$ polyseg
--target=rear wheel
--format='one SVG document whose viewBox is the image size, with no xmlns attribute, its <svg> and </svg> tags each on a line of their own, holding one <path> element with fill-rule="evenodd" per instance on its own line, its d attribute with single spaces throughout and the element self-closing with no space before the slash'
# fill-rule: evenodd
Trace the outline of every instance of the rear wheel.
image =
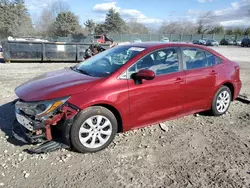
<svg viewBox="0 0 250 188">
<path fill-rule="evenodd" d="M 91 152 L 96 152 L 101 150 L 107 147 L 111 143 L 115 136 L 117 132 L 117 127 L 118 127 L 116 118 L 113 113 L 106 108 L 99 106 L 95 106 L 86 109 L 79 114 L 76 119 L 72 126 L 71 133 L 71 142 L 74 148 L 78 151 L 82 153 Z"/>
<path fill-rule="evenodd" d="M 232 96 L 231 90 L 226 86 L 222 86 L 217 92 L 214 97 L 212 105 L 212 111 L 213 115 L 218 116 L 225 114 L 229 108 L 230 104 L 231 104 Z"/>
</svg>

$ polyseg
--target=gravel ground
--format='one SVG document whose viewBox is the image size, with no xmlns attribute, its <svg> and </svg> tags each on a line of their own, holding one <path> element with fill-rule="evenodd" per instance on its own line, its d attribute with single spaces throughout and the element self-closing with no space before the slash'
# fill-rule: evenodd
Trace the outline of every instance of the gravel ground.
<svg viewBox="0 0 250 188">
<path fill-rule="evenodd" d="M 31 146 L 22 146 L 9 137 L 9 128 L 13 119 L 13 106 L 10 102 L 15 99 L 14 88 L 28 79 L 45 72 L 58 69 L 73 64 L 27 64 L 0 64 L 0 125 L 2 132 L 0 129 L 0 187 L 16 187 L 20 188 L 39 187 L 105 187 L 109 188 L 114 187 L 191 187 L 250 187 L 250 110 L 250 106 L 237 101 L 233 102 L 228 113 L 221 117 L 212 117 L 203 115 L 189 116 L 172 121 L 166 122 L 167 131 L 162 130 L 156 125 L 117 135 L 114 141 L 106 150 L 93 154 L 81 154 L 65 150 L 60 150 L 52 153 L 39 155 L 30 155 L 23 151 Z M 250 95 L 250 48 L 224 47 L 214 48 L 231 59 L 240 63 L 241 67 L 241 77 L 243 84 L 242 93 Z"/>
</svg>

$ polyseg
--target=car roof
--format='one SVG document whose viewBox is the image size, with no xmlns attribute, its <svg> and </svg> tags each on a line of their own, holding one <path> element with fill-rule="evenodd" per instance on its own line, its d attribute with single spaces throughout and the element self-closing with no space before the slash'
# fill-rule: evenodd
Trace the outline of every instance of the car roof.
<svg viewBox="0 0 250 188">
<path fill-rule="evenodd" d="M 162 42 L 143 42 L 139 43 L 135 43 L 123 44 L 122 46 L 132 47 L 147 48 L 148 51 L 152 50 L 156 50 L 161 48 L 172 47 L 184 47 L 197 48 L 202 49 L 220 57 L 224 59 L 226 59 L 225 57 L 220 54 L 216 51 L 211 48 L 208 48 L 208 47 L 195 44 L 184 42 L 170 42 L 166 43 Z"/>
<path fill-rule="evenodd" d="M 143 42 L 141 43 L 136 43 L 124 44 L 123 46 L 137 47 L 146 48 L 155 48 L 172 47 L 199 47 L 200 49 L 200 45 L 192 44 L 193 43 L 179 42 L 170 42 L 166 43 L 162 42 Z"/>
</svg>

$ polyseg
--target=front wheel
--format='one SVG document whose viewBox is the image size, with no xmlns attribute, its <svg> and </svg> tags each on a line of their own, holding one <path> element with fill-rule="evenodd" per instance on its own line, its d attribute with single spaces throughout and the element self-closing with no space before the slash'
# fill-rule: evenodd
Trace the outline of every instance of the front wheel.
<svg viewBox="0 0 250 188">
<path fill-rule="evenodd" d="M 213 114 L 213 115 L 218 116 L 225 114 L 229 108 L 230 104 L 231 104 L 232 96 L 231 90 L 226 86 L 222 86 L 217 92 L 214 97 L 212 105 L 212 109 L 211 110 Z"/>
<path fill-rule="evenodd" d="M 75 121 L 71 129 L 71 142 L 74 148 L 78 151 L 82 153 L 92 152 L 96 152 L 106 148 L 113 140 L 117 132 L 118 127 L 116 118 L 112 112 L 106 108 L 99 106 L 94 106 L 84 110 L 77 116 Z"/>
</svg>

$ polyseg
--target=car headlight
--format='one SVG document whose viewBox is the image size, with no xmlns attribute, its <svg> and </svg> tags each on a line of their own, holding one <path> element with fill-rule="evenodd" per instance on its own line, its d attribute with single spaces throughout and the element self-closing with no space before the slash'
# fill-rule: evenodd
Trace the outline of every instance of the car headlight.
<svg viewBox="0 0 250 188">
<path fill-rule="evenodd" d="M 62 98 L 53 100 L 37 102 L 25 102 L 19 101 L 15 104 L 16 108 L 24 112 L 25 114 L 37 117 L 41 117 L 46 115 L 52 112 L 57 109 L 65 103 L 69 98 L 70 97 L 64 97 L 66 98 Z"/>
</svg>

